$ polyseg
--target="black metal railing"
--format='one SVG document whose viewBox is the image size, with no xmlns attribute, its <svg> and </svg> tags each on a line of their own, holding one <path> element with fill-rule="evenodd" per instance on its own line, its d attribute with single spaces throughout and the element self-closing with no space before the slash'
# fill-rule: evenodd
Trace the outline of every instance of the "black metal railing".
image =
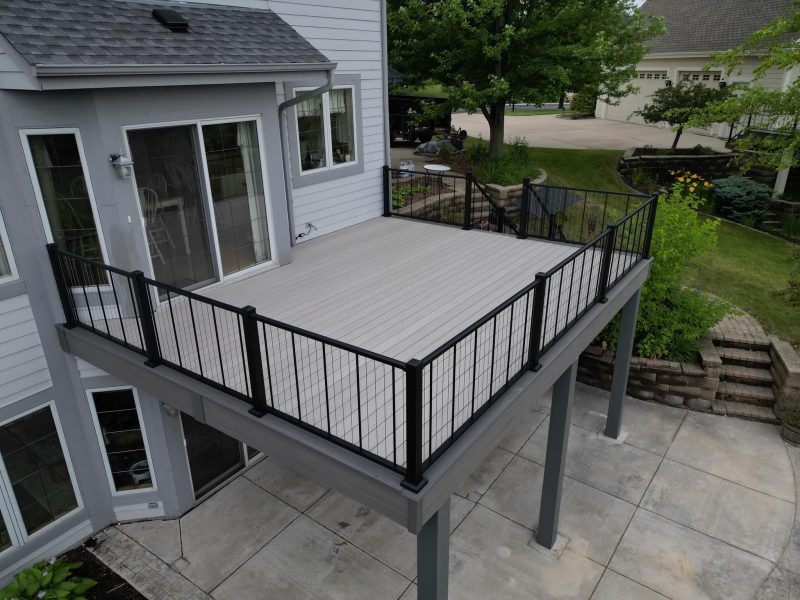
<svg viewBox="0 0 800 600">
<path fill-rule="evenodd" d="M 728 135 L 728 143 L 749 134 L 791 133 L 797 129 L 798 121 L 796 117 L 791 115 L 762 112 L 751 112 L 735 123 L 730 123 L 730 127 Z"/>
<path fill-rule="evenodd" d="M 149 366 L 165 365 L 248 403 L 253 416 L 272 414 L 405 475 L 404 485 L 414 491 L 425 484 L 425 470 L 516 381 L 528 371 L 538 369 L 542 355 L 635 266 L 649 255 L 657 198 L 652 196 L 548 271 L 540 274 L 508 299 L 422 359 L 404 362 L 257 314 L 255 307 L 236 307 L 147 278 L 139 271 L 128 272 L 48 245 L 48 251 L 67 326 L 86 329 L 142 355 Z M 494 212 L 496 230 L 514 233 L 502 212 Z M 464 227 L 473 223 L 470 209 L 452 224 Z M 496 204 L 489 198 L 491 213 Z"/>
</svg>

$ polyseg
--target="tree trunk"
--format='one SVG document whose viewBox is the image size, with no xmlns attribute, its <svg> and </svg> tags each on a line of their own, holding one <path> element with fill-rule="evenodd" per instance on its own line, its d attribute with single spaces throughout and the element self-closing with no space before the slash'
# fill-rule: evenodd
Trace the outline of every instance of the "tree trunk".
<svg viewBox="0 0 800 600">
<path fill-rule="evenodd" d="M 559 100 L 558 109 L 564 110 L 565 106 L 565 102 L 566 96 L 565 92 L 562 91 L 560 95 Z"/>
<path fill-rule="evenodd" d="M 489 144 L 490 156 L 498 158 L 503 155 L 504 147 L 504 119 L 505 101 L 499 101 L 492 105 L 488 112 L 487 119 L 489 123 L 490 131 L 490 137 Z"/>
<path fill-rule="evenodd" d="M 671 149 L 674 152 L 676 149 L 680 138 L 683 131 L 683 125 L 679 126 L 676 132 L 676 135 L 672 144 Z"/>
</svg>

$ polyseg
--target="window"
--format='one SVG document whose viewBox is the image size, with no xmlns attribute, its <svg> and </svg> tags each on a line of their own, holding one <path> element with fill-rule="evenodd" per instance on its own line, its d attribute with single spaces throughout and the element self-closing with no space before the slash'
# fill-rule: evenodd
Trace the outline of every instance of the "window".
<svg viewBox="0 0 800 600">
<path fill-rule="evenodd" d="M 89 185 L 83 163 L 82 154 L 76 132 L 39 134 L 30 131 L 27 135 L 27 150 L 32 176 L 43 216 L 48 226 L 48 238 L 62 249 L 89 258 L 103 260 L 101 238 Z"/>
<path fill-rule="evenodd" d="M 48 405 L 0 427 L 0 456 L 4 478 L 0 487 L 8 487 L 5 491 L 13 507 L 20 531 L 30 535 L 79 507 L 70 469 L 52 411 Z M 4 523 L 0 536 L 0 548 L 3 543 L 10 544 L 9 525 Z"/>
<path fill-rule="evenodd" d="M 339 165 L 351 164 L 357 161 L 355 136 L 354 87 L 339 87 L 320 96 L 309 98 L 296 106 L 300 170 L 304 172 L 332 169 Z M 301 97 L 306 90 L 297 93 Z"/>
<path fill-rule="evenodd" d="M 16 278 L 16 270 L 9 243 L 1 212 L 0 214 L 0 284 Z M 0 546 L 2 543 L 2 535 L 0 532 Z"/>
<path fill-rule="evenodd" d="M 12 546 L 12 540 L 8 528 L 5 523 L 4 516 L 1 512 L 0 515 L 0 552 L 4 551 Z"/>
<path fill-rule="evenodd" d="M 128 388 L 97 390 L 90 393 L 97 432 L 104 450 L 104 459 L 112 488 L 116 492 L 124 492 L 153 489 L 154 485 L 150 469 L 150 460 L 142 427 L 138 403 L 133 389 Z"/>
</svg>

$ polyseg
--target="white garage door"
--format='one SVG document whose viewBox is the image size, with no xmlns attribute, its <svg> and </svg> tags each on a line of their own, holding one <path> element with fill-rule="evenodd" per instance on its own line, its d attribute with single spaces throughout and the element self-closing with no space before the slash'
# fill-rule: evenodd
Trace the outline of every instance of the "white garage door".
<svg viewBox="0 0 800 600">
<path fill-rule="evenodd" d="M 656 90 L 665 86 L 667 77 L 667 71 L 641 71 L 633 82 L 640 90 L 637 94 L 633 94 L 622 99 L 619 105 L 608 107 L 607 118 L 611 120 L 624 121 L 628 121 L 634 123 L 644 123 L 640 116 L 631 116 L 633 112 L 640 109 L 648 102 L 650 97 Z"/>
</svg>

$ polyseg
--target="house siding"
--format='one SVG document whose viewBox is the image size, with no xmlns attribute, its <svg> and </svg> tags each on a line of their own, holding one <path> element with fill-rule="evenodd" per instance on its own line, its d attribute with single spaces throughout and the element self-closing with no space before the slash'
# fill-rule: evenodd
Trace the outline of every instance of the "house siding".
<svg viewBox="0 0 800 600">
<path fill-rule="evenodd" d="M 0 379 L 3 383 L 0 387 L 0 407 L 6 406 L 16 401 L 51 387 L 52 382 L 28 296 L 24 294 L 0 302 Z"/>
</svg>

